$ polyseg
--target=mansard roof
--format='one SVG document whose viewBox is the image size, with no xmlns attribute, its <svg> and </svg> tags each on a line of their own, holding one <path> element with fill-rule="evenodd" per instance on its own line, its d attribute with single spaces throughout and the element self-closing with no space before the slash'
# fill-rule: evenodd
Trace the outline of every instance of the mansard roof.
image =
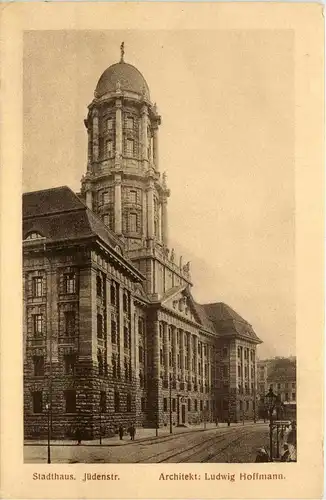
<svg viewBox="0 0 326 500">
<path fill-rule="evenodd" d="M 95 238 L 100 241 L 113 252 L 119 256 L 127 267 L 142 280 L 145 279 L 127 258 L 123 256 L 124 248 L 122 243 L 118 238 L 77 196 L 69 187 L 64 186 L 40 191 L 30 192 L 23 194 L 23 240 L 32 232 L 40 233 L 50 243 L 69 241 L 69 242 L 87 238 Z"/>
<path fill-rule="evenodd" d="M 231 336 L 235 335 L 241 337 L 257 344 L 262 342 L 254 331 L 251 325 L 227 304 L 220 302 L 218 303 L 204 304 L 200 307 L 204 310 L 205 314 L 214 325 L 217 332 L 222 336 Z"/>
</svg>

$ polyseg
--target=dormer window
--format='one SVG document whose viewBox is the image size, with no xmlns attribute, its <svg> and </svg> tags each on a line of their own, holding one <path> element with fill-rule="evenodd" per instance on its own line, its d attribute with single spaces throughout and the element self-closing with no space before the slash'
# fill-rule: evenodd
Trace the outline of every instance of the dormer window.
<svg viewBox="0 0 326 500">
<path fill-rule="evenodd" d="M 36 232 L 32 232 L 27 235 L 26 240 L 31 240 L 42 239 L 45 237 L 40 234 L 41 233 Z"/>
</svg>

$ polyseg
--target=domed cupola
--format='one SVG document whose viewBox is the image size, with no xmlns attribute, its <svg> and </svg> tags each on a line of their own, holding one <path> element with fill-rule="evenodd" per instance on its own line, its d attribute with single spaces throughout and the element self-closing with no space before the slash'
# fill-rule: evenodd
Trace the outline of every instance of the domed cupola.
<svg viewBox="0 0 326 500">
<path fill-rule="evenodd" d="M 125 62 L 122 56 L 120 62 L 112 65 L 104 71 L 99 80 L 95 92 L 95 97 L 99 98 L 107 94 L 114 93 L 116 92 L 117 88 L 124 92 L 138 94 L 145 97 L 149 102 L 150 98 L 150 94 L 148 84 L 138 69 L 132 65 Z"/>
<path fill-rule="evenodd" d="M 137 68 L 124 61 L 124 43 L 121 43 L 121 61 L 108 67 L 102 74 L 98 81 L 95 92 L 95 96 L 88 108 L 88 115 L 85 123 L 88 133 L 88 158 L 87 173 L 82 182 L 82 192 L 87 204 L 116 234 L 127 238 L 130 249 L 146 246 L 146 239 L 159 244 L 166 244 L 167 224 L 166 206 L 169 193 L 164 180 L 159 172 L 158 131 L 161 120 L 156 107 L 150 100 L 150 91 L 145 79 Z"/>
</svg>

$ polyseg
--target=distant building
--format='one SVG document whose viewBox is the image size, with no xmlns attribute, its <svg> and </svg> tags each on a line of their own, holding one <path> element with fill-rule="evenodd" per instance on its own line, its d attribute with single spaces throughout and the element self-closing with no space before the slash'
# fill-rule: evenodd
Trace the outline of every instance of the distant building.
<svg viewBox="0 0 326 500">
<path fill-rule="evenodd" d="M 260 409 L 264 408 L 264 397 L 268 392 L 270 387 L 272 388 L 274 393 L 280 396 L 281 401 L 285 404 L 285 408 L 288 404 L 291 406 L 295 405 L 297 396 L 296 392 L 296 360 L 294 357 L 288 358 L 279 358 L 263 360 L 258 360 L 258 387 L 260 399 Z"/>
<path fill-rule="evenodd" d="M 167 204 L 170 193 L 165 175 L 159 172 L 158 133 L 161 118 L 151 101 L 148 85 L 137 68 L 124 62 L 122 53 L 121 61 L 105 70 L 99 81 L 85 121 L 88 135 L 87 171 L 82 180 L 81 191 L 77 196 L 67 186 L 24 194 L 23 202 L 24 353 L 24 413 L 26 437 L 43 436 L 47 428 L 47 411 L 50 407 L 53 437 L 72 436 L 79 427 L 88 438 L 112 434 L 119 425 L 168 426 L 171 411 L 174 425 L 200 422 L 204 419 L 253 419 L 256 412 L 257 378 L 256 346 L 261 343 L 250 324 L 224 303 L 198 305 L 191 295 L 190 262 L 184 263 L 168 245 L 168 225 Z"/>
</svg>

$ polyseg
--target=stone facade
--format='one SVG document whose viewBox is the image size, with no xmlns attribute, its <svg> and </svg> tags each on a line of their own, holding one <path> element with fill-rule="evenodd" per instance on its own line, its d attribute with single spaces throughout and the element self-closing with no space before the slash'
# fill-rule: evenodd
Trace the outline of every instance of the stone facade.
<svg viewBox="0 0 326 500">
<path fill-rule="evenodd" d="M 115 433 L 119 425 L 158 426 L 175 425 L 185 425 L 218 418 L 235 420 L 255 418 L 257 382 L 256 346 L 261 342 L 249 324 L 228 306 L 222 303 L 199 305 L 192 298 L 190 265 L 169 248 L 167 203 L 170 193 L 165 175 L 159 172 L 158 130 L 162 120 L 155 105 L 151 103 L 147 83 L 137 69 L 122 60 L 106 70 L 100 79 L 85 122 L 88 136 L 87 168 L 78 196 L 65 187 L 25 194 L 23 212 L 24 302 L 24 408 L 26 437 L 45 436 L 49 417 L 53 437 L 71 437 L 79 429 L 90 439 Z"/>
</svg>

